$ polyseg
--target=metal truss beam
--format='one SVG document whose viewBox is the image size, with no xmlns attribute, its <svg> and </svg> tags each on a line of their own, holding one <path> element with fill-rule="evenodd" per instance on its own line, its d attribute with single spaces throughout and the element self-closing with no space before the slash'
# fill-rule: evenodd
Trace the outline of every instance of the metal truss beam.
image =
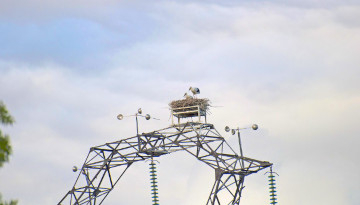
<svg viewBox="0 0 360 205">
<path fill-rule="evenodd" d="M 230 147 L 222 136 L 217 131 L 212 124 L 188 122 L 183 124 L 171 126 L 166 128 L 148 133 L 143 133 L 136 136 L 105 144 L 91 148 L 73 187 L 61 200 L 58 204 L 83 205 L 81 204 L 92 205 L 101 204 L 123 175 L 134 162 L 141 161 L 178 151 L 185 151 L 192 155 L 215 170 L 215 182 L 206 205 L 239 204 L 245 176 L 249 175 L 272 165 L 271 163 L 240 156 Z"/>
</svg>

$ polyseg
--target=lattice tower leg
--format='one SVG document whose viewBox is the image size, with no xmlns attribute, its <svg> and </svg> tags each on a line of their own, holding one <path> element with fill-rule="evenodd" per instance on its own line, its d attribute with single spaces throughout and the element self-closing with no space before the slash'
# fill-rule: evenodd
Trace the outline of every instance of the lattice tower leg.
<svg viewBox="0 0 360 205">
<path fill-rule="evenodd" d="M 243 186 L 244 180 L 244 176 L 240 174 L 236 173 L 221 173 L 220 171 L 216 170 L 216 179 L 212 189 L 211 193 L 207 202 L 207 205 L 222 205 L 227 204 L 236 205 L 240 204 L 241 193 L 243 188 L 245 187 Z"/>
</svg>

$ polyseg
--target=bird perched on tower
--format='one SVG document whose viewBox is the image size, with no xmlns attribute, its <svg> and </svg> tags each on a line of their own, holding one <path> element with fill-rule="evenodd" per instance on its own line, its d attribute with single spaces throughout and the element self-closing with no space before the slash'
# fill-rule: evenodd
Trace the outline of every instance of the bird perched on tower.
<svg viewBox="0 0 360 205">
<path fill-rule="evenodd" d="M 200 94 L 200 92 L 199 88 L 194 87 L 190 87 L 189 90 L 193 93 L 194 97 L 196 94 Z"/>
</svg>

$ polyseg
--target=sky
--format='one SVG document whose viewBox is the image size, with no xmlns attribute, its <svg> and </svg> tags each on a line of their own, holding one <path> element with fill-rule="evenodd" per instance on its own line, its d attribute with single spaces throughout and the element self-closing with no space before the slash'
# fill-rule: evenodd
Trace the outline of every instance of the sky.
<svg viewBox="0 0 360 205">
<path fill-rule="evenodd" d="M 359 128 L 360 120 L 360 20 L 360 2 L 355 0 L 343 1 L 338 0 L 272 1 L 259 0 L 255 1 L 211 0 L 156 1 L 88 0 L 57 1 L 53 0 L 1 0 L 0 5 L 0 98 L 17 121 L 13 126 L 0 128 L 11 137 L 13 152 L 9 162 L 0 169 L 0 191 L 5 199 L 18 199 L 20 205 L 57 204 L 72 186 L 78 174 L 71 172 L 72 166 L 81 166 L 91 147 L 133 136 L 136 132 L 134 119 L 116 120 L 118 113 L 133 114 L 140 108 L 160 120 L 140 121 L 140 132 L 148 132 L 170 126 L 168 103 L 181 98 L 191 85 L 201 89 L 200 97 L 210 99 L 213 106 L 208 119 L 234 149 L 238 150 L 236 137 L 224 132 L 224 126 L 245 127 L 254 123 L 259 124 L 259 131 L 244 130 L 241 135 L 245 156 L 274 163 L 273 168 L 277 173 L 278 204 L 305 205 L 357 205 L 360 200 Z M 205 204 L 214 179 L 213 170 L 185 153 L 180 152 L 158 158 L 160 204 L 191 205 Z M 129 169 L 104 204 L 151 204 L 148 163 L 140 162 Z M 257 205 L 269 204 L 268 183 L 264 170 L 246 178 L 241 204 Z"/>
</svg>

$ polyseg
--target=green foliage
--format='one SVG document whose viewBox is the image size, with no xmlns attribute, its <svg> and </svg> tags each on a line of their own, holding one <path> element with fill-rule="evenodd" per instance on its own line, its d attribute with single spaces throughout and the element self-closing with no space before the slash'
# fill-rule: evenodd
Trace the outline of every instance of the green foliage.
<svg viewBox="0 0 360 205">
<path fill-rule="evenodd" d="M 15 122 L 14 118 L 10 115 L 5 105 L 1 100 L 0 103 L 0 123 L 6 125 L 11 125 Z"/>
<path fill-rule="evenodd" d="M 0 130 L 0 167 L 2 167 L 4 162 L 8 162 L 9 161 L 9 157 L 12 151 L 11 145 L 10 144 L 10 140 L 8 135 L 2 133 L 1 128 Z M 1 100 L 0 103 L 0 124 L 7 125 L 11 125 L 15 122 L 14 118 L 10 115 L 5 105 Z M 0 205 L 17 205 L 19 201 L 15 200 L 7 201 L 3 201 L 1 194 L 0 195 Z"/>
<path fill-rule="evenodd" d="M 4 162 L 8 162 L 9 161 L 9 157 L 12 151 L 10 143 L 10 140 L 8 135 L 2 133 L 1 128 L 0 131 L 0 167 L 2 167 Z M 14 123 L 14 119 L 9 113 L 5 105 L 1 100 L 0 103 L 0 124 L 8 125 L 12 125 Z"/>
<path fill-rule="evenodd" d="M 2 167 L 4 162 L 8 162 L 9 161 L 9 157 L 12 151 L 12 148 L 11 148 L 9 136 L 5 134 L 4 136 L 1 131 L 0 129 L 0 167 Z"/>
<path fill-rule="evenodd" d="M 10 202 L 6 201 L 3 201 L 1 194 L 0 195 L 0 205 L 17 205 L 18 203 L 18 201 L 16 200 L 11 200 Z"/>
<path fill-rule="evenodd" d="M 0 202 L 0 205 L 17 205 L 18 203 L 18 201 L 16 200 L 11 200 L 10 202 L 4 201 L 5 202 Z"/>
</svg>

